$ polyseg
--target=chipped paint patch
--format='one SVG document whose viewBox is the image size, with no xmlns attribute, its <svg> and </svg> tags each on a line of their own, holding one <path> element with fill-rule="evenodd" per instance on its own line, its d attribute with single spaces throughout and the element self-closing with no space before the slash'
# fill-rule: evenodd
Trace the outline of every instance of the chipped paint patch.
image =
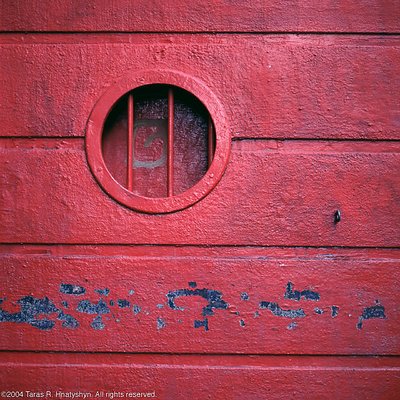
<svg viewBox="0 0 400 400">
<path fill-rule="evenodd" d="M 364 308 L 362 315 L 359 318 L 357 325 L 357 329 L 362 329 L 363 325 L 363 321 L 366 320 L 374 318 L 382 319 L 386 319 L 385 310 L 384 306 L 383 306 L 377 301 L 376 300 L 377 304 L 375 305 L 370 307 Z"/>
<path fill-rule="evenodd" d="M 110 309 L 104 301 L 104 300 L 100 299 L 97 303 L 92 303 L 91 301 L 87 300 L 81 300 L 78 305 L 77 307 L 77 311 L 82 313 L 91 314 L 98 314 L 98 315 L 110 313 Z"/>
<path fill-rule="evenodd" d="M 54 303 L 46 297 L 42 298 L 35 298 L 32 296 L 25 296 L 17 301 L 17 303 L 20 307 L 20 311 L 16 313 L 10 313 L 0 308 L 0 322 L 5 322 L 26 323 L 41 330 L 51 330 L 55 324 L 54 320 L 47 318 L 42 318 L 42 316 L 46 316 L 55 315 L 57 319 L 63 321 L 62 326 L 68 328 L 75 328 L 79 326 L 78 321 L 70 315 L 65 313 L 54 305 Z M 4 299 L 0 299 L 0 305 L 3 303 Z"/>
<path fill-rule="evenodd" d="M 100 330 L 104 329 L 105 325 L 102 319 L 102 315 L 110 313 L 110 309 L 104 301 L 104 300 L 100 299 L 97 303 L 93 303 L 88 300 L 84 300 L 80 301 L 78 305 L 76 310 L 79 312 L 88 314 L 92 315 L 96 315 L 91 324 L 92 328 L 96 330 Z"/>
<path fill-rule="evenodd" d="M 247 292 L 243 292 L 242 294 L 241 292 L 241 300 L 246 301 L 250 300 L 249 299 L 249 296 Z"/>
<path fill-rule="evenodd" d="M 339 307 L 334 305 L 332 305 L 331 308 L 331 314 L 332 318 L 334 318 L 338 316 L 339 311 Z"/>
<path fill-rule="evenodd" d="M 303 291 L 293 290 L 294 286 L 292 282 L 288 282 L 284 296 L 285 299 L 295 300 L 298 301 L 302 298 L 306 300 L 319 301 L 320 297 L 319 293 L 312 291 L 308 289 L 302 290 Z"/>
<path fill-rule="evenodd" d="M 20 298 L 16 303 L 21 309 L 17 312 L 10 312 L 2 308 L 7 298 L 0 299 L 0 322 L 25 323 L 43 331 L 48 331 L 53 329 L 59 320 L 63 328 L 76 329 L 80 326 L 76 313 L 86 314 L 95 316 L 89 325 L 95 330 L 103 330 L 109 322 L 114 321 L 118 323 L 129 315 L 121 310 L 126 309 L 132 309 L 132 314 L 137 315 L 142 312 L 142 306 L 123 298 L 111 299 L 105 299 L 110 293 L 109 288 L 93 290 L 99 297 L 97 301 L 79 297 L 88 292 L 85 287 L 69 283 L 62 283 L 59 288 L 60 292 L 68 297 L 68 301 L 60 299 L 59 307 L 47 297 L 36 298 L 31 295 Z M 321 316 L 326 315 L 336 319 L 339 313 L 339 306 L 335 305 L 321 307 L 307 308 L 307 315 L 304 308 L 289 308 L 281 307 L 277 302 L 267 301 L 260 301 L 256 310 L 248 309 L 251 304 L 247 292 L 242 292 L 237 295 L 241 300 L 247 302 L 229 305 L 223 298 L 222 292 L 214 289 L 193 287 L 193 282 L 187 282 L 191 288 L 172 290 L 166 294 L 168 307 L 172 310 L 185 311 L 184 307 L 177 304 L 178 299 L 198 297 L 204 299 L 206 303 L 201 309 L 202 319 L 195 319 L 193 323 L 194 328 L 203 328 L 207 332 L 210 328 L 210 322 L 208 317 L 216 315 L 216 310 L 228 311 L 241 327 L 246 327 L 245 316 L 252 315 L 254 319 L 260 316 L 259 310 L 267 310 L 276 317 L 293 319 L 309 318 L 316 314 Z M 307 289 L 301 291 L 295 290 L 292 283 L 288 282 L 284 296 L 290 300 L 302 301 L 311 300 L 315 301 L 320 300 L 320 294 Z M 358 329 L 362 329 L 364 321 L 373 318 L 386 320 L 385 309 L 377 300 L 375 305 L 364 308 L 356 325 Z M 163 329 L 167 326 L 163 315 L 157 317 L 157 329 Z M 168 312 L 163 303 L 156 303 L 157 313 Z M 299 324 L 293 320 L 286 328 L 293 331 Z M 149 307 L 145 307 L 144 317 L 151 315 L 152 311 Z M 116 315 L 111 311 L 114 306 L 116 311 Z M 137 318 L 135 322 L 140 322 L 141 318 Z M 178 319 L 178 323 L 183 323 L 182 319 Z M 246 308 L 240 310 L 240 306 Z"/>
<path fill-rule="evenodd" d="M 101 316 L 99 315 L 97 315 L 94 319 L 91 324 L 91 327 L 96 330 L 103 330 L 105 328 L 105 324 L 104 324 Z"/>
<path fill-rule="evenodd" d="M 130 302 L 128 300 L 122 299 L 118 299 L 117 302 L 119 308 L 129 308 L 130 306 Z"/>
<path fill-rule="evenodd" d="M 166 323 L 165 320 L 160 317 L 158 317 L 157 320 L 157 328 L 158 330 L 162 329 L 166 327 Z"/>
<path fill-rule="evenodd" d="M 63 327 L 65 328 L 74 329 L 78 328 L 79 324 L 77 320 L 75 318 L 68 314 L 65 314 L 61 311 L 58 316 L 57 319 L 61 321 L 63 321 L 62 326 Z"/>
<path fill-rule="evenodd" d="M 259 308 L 262 309 L 267 309 L 271 311 L 273 315 L 280 317 L 289 318 L 304 318 L 306 315 L 303 309 L 300 309 L 302 308 L 296 310 L 292 309 L 286 310 L 283 309 L 276 303 L 265 301 L 261 301 L 259 304 Z"/>
<path fill-rule="evenodd" d="M 166 296 L 168 300 L 168 304 L 171 309 L 175 310 L 179 310 L 183 311 L 185 309 L 176 305 L 175 300 L 178 298 L 183 297 L 198 296 L 203 298 L 208 301 L 208 304 L 204 307 L 202 312 L 203 316 L 209 316 L 214 315 L 214 309 L 222 309 L 224 310 L 228 308 L 228 303 L 222 299 L 222 293 L 218 291 L 204 288 L 202 289 L 180 289 L 173 291 L 168 292 Z"/>
<path fill-rule="evenodd" d="M 206 318 L 203 320 L 195 320 L 194 323 L 194 328 L 197 328 L 204 327 L 204 330 L 207 331 L 209 330 L 208 321 L 208 319 Z"/>
<path fill-rule="evenodd" d="M 137 305 L 133 305 L 133 308 L 132 309 L 134 314 L 136 315 L 140 313 L 141 311 L 141 307 Z"/>
<path fill-rule="evenodd" d="M 93 290 L 100 295 L 104 296 L 108 296 L 110 292 L 111 291 L 107 288 L 98 288 Z"/>
<path fill-rule="evenodd" d="M 287 327 L 288 330 L 292 330 L 296 329 L 298 325 L 297 323 L 293 321 L 293 322 L 290 323 Z"/>
<path fill-rule="evenodd" d="M 78 285 L 62 283 L 59 290 L 61 293 L 71 295 L 81 295 L 85 294 L 86 290 L 84 287 Z"/>
</svg>

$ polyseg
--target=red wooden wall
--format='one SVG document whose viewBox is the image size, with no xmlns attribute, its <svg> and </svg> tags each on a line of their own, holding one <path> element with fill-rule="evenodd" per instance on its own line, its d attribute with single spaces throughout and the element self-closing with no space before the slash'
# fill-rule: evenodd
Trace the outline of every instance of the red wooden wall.
<svg viewBox="0 0 400 400">
<path fill-rule="evenodd" d="M 0 3 L 0 188 L 0 398 L 114 398 L 155 397 L 161 399 L 398 399 L 400 395 L 400 322 L 399 318 L 400 248 L 400 2 L 383 0 L 297 1 L 97 1 L 17 1 Z M 91 111 L 104 92 L 122 78 L 141 70 L 168 70 L 172 69 L 202 82 L 218 98 L 226 113 L 226 125 L 231 137 L 231 153 L 225 174 L 212 192 L 193 206 L 168 214 L 146 214 L 124 207 L 104 192 L 90 171 L 85 150 L 86 127 Z"/>
</svg>

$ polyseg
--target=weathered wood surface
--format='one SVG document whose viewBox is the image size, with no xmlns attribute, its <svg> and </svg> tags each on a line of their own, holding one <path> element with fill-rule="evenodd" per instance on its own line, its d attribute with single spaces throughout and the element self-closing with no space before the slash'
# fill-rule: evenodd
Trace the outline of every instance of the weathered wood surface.
<svg viewBox="0 0 400 400">
<path fill-rule="evenodd" d="M 32 247 L 15 251 L 6 246 L 0 259 L 0 280 L 5 283 L 0 292 L 0 350 L 122 352 L 280 354 L 357 354 L 372 355 L 399 354 L 399 307 L 398 302 L 399 252 L 375 250 L 370 252 L 349 250 L 308 250 L 251 249 L 235 251 L 229 249 L 182 249 L 171 247 L 147 252 L 147 256 L 142 255 L 145 249 L 128 248 L 118 255 L 109 254 L 109 247 L 92 247 L 85 250 L 59 248 L 58 254 L 52 255 L 52 247 Z"/>
<path fill-rule="evenodd" d="M 156 69 L 173 69 L 202 81 L 217 97 L 226 111 L 229 129 L 233 137 L 280 138 L 400 139 L 400 79 L 400 42 L 398 37 L 363 36 L 295 35 L 260 36 L 256 35 L 91 35 L 18 35 L 2 35 L 0 50 L 2 62 L 0 66 L 0 113 L 2 120 L 0 136 L 84 136 L 87 121 L 95 104 L 103 93 L 117 81 L 141 70 Z"/>
<path fill-rule="evenodd" d="M 159 399 L 342 399 L 398 400 L 400 391 L 399 279 L 400 209 L 399 141 L 400 137 L 400 2 L 379 0 L 245 1 L 134 0 L 70 2 L 17 0 L 0 2 L 0 282 L 0 396 L 31 398 L 33 393 L 60 400 L 60 393 L 103 392 L 103 398 L 129 397 L 128 393 L 153 393 Z M 111 86 L 143 70 L 174 70 L 202 83 L 218 98 L 232 138 L 230 162 L 222 179 L 207 197 L 183 211 L 162 215 L 151 215 L 133 211 L 116 202 L 100 188 L 89 168 L 85 152 L 86 125 L 95 104 Z M 334 216 L 339 209 L 342 219 L 335 223 Z"/>
<path fill-rule="evenodd" d="M 245 399 L 261 399 L 280 400 L 284 398 L 306 398 L 312 400 L 326 400 L 335 399 L 398 400 L 400 365 L 397 358 L 345 357 L 285 357 L 264 357 L 177 355 L 132 355 L 116 354 L 107 356 L 107 365 L 103 354 L 36 354 L 32 359 L 32 354 L 10 353 L 3 353 L 0 365 L 1 370 L 0 381 L 3 389 L 45 392 L 50 390 L 52 398 L 56 398 L 56 392 L 67 393 L 72 392 L 91 393 L 94 399 L 97 392 L 103 391 L 104 398 L 122 398 L 118 393 L 123 393 L 125 398 L 129 398 L 127 393 L 154 393 L 157 399 L 186 399 L 201 400 L 214 398 L 220 400 Z"/>
<path fill-rule="evenodd" d="M 395 142 L 370 142 L 233 141 L 231 159 L 224 176 L 215 189 L 203 200 L 181 212 L 162 215 L 148 215 L 125 208 L 104 193 L 95 180 L 87 164 L 83 140 L 45 139 L 2 139 L 0 155 L 1 163 L 0 173 L 2 188 L 0 208 L 1 231 L 0 240 L 4 243 L 90 243 L 242 245 L 295 246 L 368 246 L 394 247 L 400 244 L 399 144 Z M 334 212 L 341 211 L 341 222 L 334 223 Z"/>
<path fill-rule="evenodd" d="M 315 0 L 304 2 L 279 0 L 275 1 L 265 0 L 245 1 L 241 0 L 225 1 L 158 0 L 150 2 L 143 0 L 96 1 L 92 0 L 81 2 L 54 0 L 16 0 L 0 2 L 0 29 L 4 31 L 37 31 L 42 32 L 51 31 L 62 32 L 85 31 L 164 32 L 333 32 L 380 32 L 391 33 L 400 31 L 400 7 L 398 1 L 366 0 L 342 0 L 333 2 L 328 0 Z"/>
</svg>

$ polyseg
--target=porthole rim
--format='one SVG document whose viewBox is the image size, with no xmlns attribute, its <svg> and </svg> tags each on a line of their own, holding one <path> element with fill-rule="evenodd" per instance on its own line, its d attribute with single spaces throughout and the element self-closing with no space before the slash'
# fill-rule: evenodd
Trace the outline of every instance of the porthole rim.
<svg viewBox="0 0 400 400">
<path fill-rule="evenodd" d="M 151 214 L 168 213 L 179 211 L 187 208 L 195 204 L 209 194 L 222 178 L 229 160 L 231 140 L 231 136 L 228 127 L 226 115 L 221 103 L 211 90 L 198 78 L 174 70 L 143 70 L 130 73 L 109 87 L 100 97 L 94 106 L 89 117 L 86 128 L 85 145 L 87 158 L 90 169 L 97 182 L 109 196 L 128 208 L 138 211 Z M 105 163 L 102 152 L 102 140 L 104 125 L 107 118 L 112 109 L 119 99 L 136 88 L 154 84 L 171 85 L 185 90 L 197 98 L 207 110 L 214 124 L 216 141 L 213 161 L 204 176 L 193 186 L 184 192 L 170 197 L 161 197 L 153 198 L 141 196 L 131 192 L 119 183 L 110 173 Z"/>
</svg>

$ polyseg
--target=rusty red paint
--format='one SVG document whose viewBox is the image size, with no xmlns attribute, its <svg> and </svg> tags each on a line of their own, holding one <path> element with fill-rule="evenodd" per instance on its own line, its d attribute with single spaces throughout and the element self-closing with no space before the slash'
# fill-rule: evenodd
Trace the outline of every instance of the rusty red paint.
<svg viewBox="0 0 400 400">
<path fill-rule="evenodd" d="M 399 126 L 400 9 L 396 3 L 376 0 L 358 1 L 264 2 L 215 1 L 194 3 L 185 0 L 96 2 L 76 3 L 46 0 L 39 6 L 20 0 L 10 6 L 1 2 L 0 67 L 0 186 L 0 350 L 0 391 L 24 391 L 24 397 L 50 389 L 49 399 L 57 396 L 55 391 L 112 392 L 147 392 L 163 399 L 281 399 L 290 397 L 314 399 L 397 399 L 399 390 L 399 309 L 398 305 L 400 226 Z M 169 95 L 170 147 L 170 159 L 159 173 L 147 176 L 134 165 L 144 155 L 142 140 L 135 141 L 137 114 L 141 109 L 132 90 L 148 84 L 172 85 L 175 96 Z M 193 116 L 180 110 L 178 87 L 194 94 L 211 114 L 201 142 L 186 144 L 183 123 L 190 127 Z M 123 114 L 103 138 L 101 133 L 119 100 L 123 102 Z M 187 181 L 183 177 L 193 163 L 200 167 Z M 201 144 L 204 153 L 196 159 L 195 150 Z"/>
</svg>

